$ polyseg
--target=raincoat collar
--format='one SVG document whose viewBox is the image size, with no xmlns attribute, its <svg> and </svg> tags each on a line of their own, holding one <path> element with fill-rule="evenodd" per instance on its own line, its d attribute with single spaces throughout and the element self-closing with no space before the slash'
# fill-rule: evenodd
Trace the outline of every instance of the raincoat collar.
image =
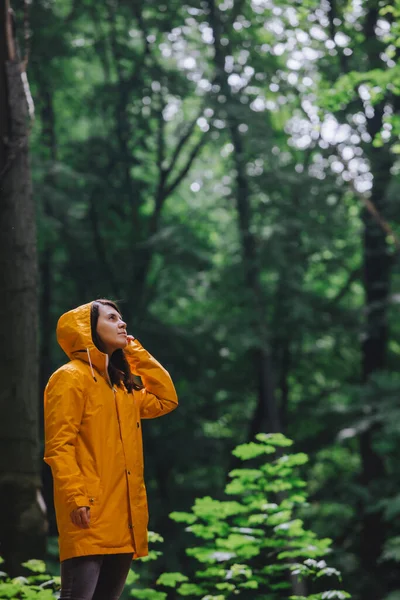
<svg viewBox="0 0 400 600">
<path fill-rule="evenodd" d="M 60 318 L 57 325 L 57 340 L 60 346 L 71 360 L 78 359 L 87 363 L 98 371 L 102 375 L 107 377 L 108 355 L 100 351 L 95 345 L 92 339 L 91 330 L 91 318 L 90 320 L 92 301 L 65 313 Z M 94 379 L 96 379 L 94 373 L 92 372 Z"/>
</svg>

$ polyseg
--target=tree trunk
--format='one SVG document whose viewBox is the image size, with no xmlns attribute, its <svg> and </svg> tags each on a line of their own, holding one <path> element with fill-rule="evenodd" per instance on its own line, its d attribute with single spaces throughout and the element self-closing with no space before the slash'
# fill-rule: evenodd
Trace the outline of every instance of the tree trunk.
<svg viewBox="0 0 400 600">
<path fill-rule="evenodd" d="M 44 239 L 39 265 L 40 273 L 40 328 L 41 332 L 40 341 L 40 374 L 39 378 L 40 400 L 39 408 L 40 416 L 40 431 L 43 435 L 43 392 L 48 379 L 52 372 L 51 349 L 51 341 L 54 329 L 54 325 L 51 314 L 51 309 L 53 290 L 53 271 L 52 258 L 55 245 L 54 240 Z M 55 132 L 55 119 L 53 107 L 53 99 L 49 90 L 45 89 L 46 83 L 43 79 L 41 83 L 43 97 L 41 114 L 42 122 L 42 138 L 47 151 L 47 158 L 53 166 L 57 159 L 57 146 Z M 48 220 L 54 215 L 48 198 L 46 197 L 43 204 L 43 213 Z M 45 181 L 50 186 L 55 185 L 52 167 L 50 168 Z"/>
<path fill-rule="evenodd" d="M 224 68 L 226 51 L 221 42 L 221 22 L 214 0 L 207 0 L 210 11 L 209 21 L 214 33 L 214 40 L 216 75 L 216 80 L 219 84 L 224 95 L 229 101 L 230 109 L 227 119 L 232 144 L 236 174 L 236 203 L 238 219 L 238 227 L 242 245 L 243 267 L 245 282 L 254 299 L 253 314 L 253 330 L 259 341 L 252 353 L 252 360 L 254 365 L 257 384 L 257 404 L 250 424 L 248 437 L 251 441 L 259 431 L 280 432 L 282 428 L 274 378 L 274 366 L 269 347 L 269 339 L 265 314 L 265 304 L 260 275 L 260 268 L 256 240 L 251 230 L 252 218 L 249 183 L 246 172 L 245 149 L 239 128 L 240 122 L 235 111 L 234 101 Z M 305 583 L 292 575 L 290 579 L 293 594 L 305 596 L 307 592 Z"/>
<path fill-rule="evenodd" d="M 281 431 L 281 426 L 275 388 L 273 363 L 269 348 L 268 334 L 266 325 L 264 299 L 260 281 L 260 273 L 255 236 L 251 232 L 252 219 L 250 201 L 250 193 L 245 164 L 245 150 L 239 127 L 240 123 L 235 112 L 235 104 L 224 68 L 226 51 L 221 42 L 221 21 L 214 0 L 209 0 L 210 22 L 214 35 L 214 40 L 216 75 L 216 81 L 221 87 L 222 92 L 229 101 L 230 108 L 227 119 L 231 139 L 234 149 L 234 158 L 236 173 L 236 202 L 238 218 L 238 225 L 242 246 L 243 266 L 245 282 L 254 299 L 253 324 L 253 329 L 260 342 L 252 353 L 252 361 L 254 365 L 257 384 L 257 404 L 249 428 L 249 438 L 252 439 L 257 432 L 264 431 L 277 432 Z"/>
<path fill-rule="evenodd" d="M 386 233 L 369 212 L 364 212 L 364 284 L 366 300 L 366 330 L 362 350 L 362 371 L 364 383 L 367 383 L 371 375 L 380 370 L 385 369 L 388 337 L 387 318 L 388 299 L 390 290 L 390 279 L 391 259 L 386 239 Z M 365 506 L 363 512 L 360 545 L 360 555 L 362 567 L 370 580 L 364 591 L 365 600 L 374 600 L 387 592 L 388 581 L 383 572 L 385 565 L 379 563 L 386 537 L 385 524 L 381 510 L 371 511 L 371 506 Z M 361 483 L 369 493 L 368 503 L 375 504 L 380 494 L 380 486 L 385 477 L 385 469 L 382 457 L 374 450 L 373 441 L 378 432 L 375 425 L 360 435 L 360 450 L 362 467 L 361 476 Z M 385 199 L 387 184 L 390 180 L 390 172 L 392 160 L 388 152 L 382 149 L 373 149 L 370 158 L 372 171 L 374 175 L 374 186 L 371 200 L 381 215 L 385 213 Z M 381 117 L 377 109 L 375 117 L 380 122 L 375 125 L 380 128 Z M 370 128 L 375 127 L 371 122 Z"/>
<path fill-rule="evenodd" d="M 27 106 L 21 74 L 21 64 L 17 57 L 8 0 L 0 0 L 0 232 L 0 274 L 2 289 L 0 300 L 0 471 L 0 551 L 6 562 L 6 570 L 14 575 L 20 571 L 20 564 L 24 559 L 44 556 L 46 527 L 45 508 L 40 492 L 40 468 L 38 434 L 38 421 L 37 288 L 36 240 L 35 213 L 32 195 L 28 150 L 28 127 Z"/>
</svg>

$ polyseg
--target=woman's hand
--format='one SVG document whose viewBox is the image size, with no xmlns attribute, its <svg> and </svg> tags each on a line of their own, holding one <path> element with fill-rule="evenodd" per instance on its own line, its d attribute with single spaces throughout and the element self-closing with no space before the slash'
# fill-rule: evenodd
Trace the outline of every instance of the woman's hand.
<svg viewBox="0 0 400 600">
<path fill-rule="evenodd" d="M 80 507 L 74 510 L 70 514 L 71 520 L 73 524 L 81 528 L 90 528 L 90 507 Z"/>
<path fill-rule="evenodd" d="M 128 345 L 129 343 L 134 341 L 135 337 L 131 335 L 127 335 L 127 339 Z"/>
</svg>

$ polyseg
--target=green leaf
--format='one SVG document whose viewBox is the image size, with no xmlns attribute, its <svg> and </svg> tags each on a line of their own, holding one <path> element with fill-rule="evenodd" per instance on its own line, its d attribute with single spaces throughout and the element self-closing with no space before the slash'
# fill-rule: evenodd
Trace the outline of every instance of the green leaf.
<svg viewBox="0 0 400 600">
<path fill-rule="evenodd" d="M 247 511 L 244 506 L 238 502 L 232 501 L 227 501 L 223 502 L 212 498 L 209 496 L 196 499 L 193 511 L 195 515 L 207 521 L 209 520 L 214 521 L 242 513 Z"/>
<path fill-rule="evenodd" d="M 215 585 L 216 589 L 220 590 L 221 591 L 225 590 L 228 591 L 234 591 L 236 588 L 237 587 L 233 584 L 226 582 L 222 582 L 224 583 L 216 583 Z"/>
<path fill-rule="evenodd" d="M 208 524 L 204 525 L 198 524 L 193 525 L 187 528 L 186 531 L 190 531 L 192 533 L 197 537 L 202 539 L 209 540 L 213 539 L 217 536 L 223 535 L 223 531 L 225 528 L 224 522 L 216 526 Z"/>
<path fill-rule="evenodd" d="M 46 571 L 46 565 L 44 561 L 36 559 L 31 559 L 21 564 L 25 567 L 33 572 L 40 573 L 45 573 Z"/>
<path fill-rule="evenodd" d="M 129 595 L 140 600 L 166 600 L 168 594 L 150 589 L 132 589 Z"/>
<path fill-rule="evenodd" d="M 216 578 L 223 579 L 226 577 L 227 573 L 226 569 L 218 566 L 213 565 L 201 571 L 196 571 L 196 578 L 203 579 L 207 579 L 211 580 Z"/>
<path fill-rule="evenodd" d="M 186 582 L 188 581 L 188 577 L 180 573 L 176 572 L 171 572 L 169 573 L 163 573 L 157 580 L 157 585 L 161 585 L 169 587 L 176 587 L 177 583 Z"/>
<path fill-rule="evenodd" d="M 138 560 L 141 562 L 148 562 L 159 559 L 157 558 L 162 555 L 162 552 L 153 550 L 149 550 L 148 555 L 137 559 Z"/>
<path fill-rule="evenodd" d="M 250 580 L 243 583 L 241 583 L 237 586 L 240 588 L 247 589 L 258 589 L 259 587 L 259 583 L 255 580 Z"/>
<path fill-rule="evenodd" d="M 148 531 L 148 542 L 151 544 L 161 542 L 159 543 L 164 542 L 164 540 L 162 536 L 157 533 L 152 531 Z"/>
<path fill-rule="evenodd" d="M 248 565 L 236 563 L 231 566 L 229 570 L 226 574 L 226 578 L 233 579 L 235 579 L 240 577 L 251 578 L 253 573 L 252 570 Z"/>
<path fill-rule="evenodd" d="M 309 461 L 308 456 L 304 453 L 298 453 L 290 455 L 284 455 L 280 457 L 276 460 L 276 465 L 280 467 L 284 466 L 291 468 L 304 465 Z"/>
<path fill-rule="evenodd" d="M 7 582 L 3 582 L 1 583 L 0 584 L 0 597 L 3 598 L 11 599 L 16 598 L 20 591 L 21 590 L 21 586 L 13 583 Z"/>
<path fill-rule="evenodd" d="M 336 569 L 331 567 L 327 567 L 322 569 L 316 574 L 317 579 L 323 576 L 327 576 L 330 577 L 334 575 L 335 576 L 340 580 L 341 576 L 340 572 Z"/>
<path fill-rule="evenodd" d="M 271 454 L 275 452 L 275 447 L 271 445 L 264 445 L 251 442 L 244 444 L 238 445 L 232 452 L 233 455 L 244 461 L 252 459 L 261 456 L 265 454 Z"/>
<path fill-rule="evenodd" d="M 283 447 L 287 447 L 293 445 L 293 441 L 280 433 L 264 433 L 260 432 L 255 436 L 258 441 L 268 444 L 271 444 L 275 446 Z"/>
<path fill-rule="evenodd" d="M 170 512 L 169 517 L 176 522 L 180 522 L 185 523 L 192 524 L 196 522 L 197 518 L 195 514 L 184 512 L 179 512 L 175 511 L 171 513 Z"/>
<path fill-rule="evenodd" d="M 204 596 L 205 592 L 205 590 L 199 586 L 195 584 L 187 583 L 183 583 L 177 590 L 178 593 L 183 596 Z"/>
<path fill-rule="evenodd" d="M 303 596 L 290 596 L 288 600 L 345 600 L 352 597 L 346 592 L 338 590 L 331 590 L 317 594 L 313 594 L 307 597 Z"/>
<path fill-rule="evenodd" d="M 29 582 L 27 578 L 22 576 L 18 576 L 12 579 L 12 583 L 23 586 L 29 584 Z"/>
<path fill-rule="evenodd" d="M 254 482 L 264 475 L 260 469 L 235 469 L 228 473 L 230 477 L 238 477 L 243 482 Z"/>
<path fill-rule="evenodd" d="M 137 581 L 141 577 L 132 569 L 130 569 L 126 580 L 126 583 L 128 586 L 131 585 Z"/>
</svg>

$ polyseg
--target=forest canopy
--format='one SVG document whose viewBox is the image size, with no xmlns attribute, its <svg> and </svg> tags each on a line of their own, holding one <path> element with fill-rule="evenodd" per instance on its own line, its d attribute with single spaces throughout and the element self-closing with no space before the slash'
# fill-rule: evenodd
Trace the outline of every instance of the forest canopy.
<svg viewBox="0 0 400 600">
<path fill-rule="evenodd" d="M 229 472 L 239 465 L 231 450 L 263 433 L 283 433 L 293 440 L 295 451 L 310 456 L 305 472 L 310 499 L 302 511 L 306 524 L 322 539 L 332 538 L 331 564 L 343 573 L 343 587 L 357 600 L 396 600 L 400 599 L 399 392 L 400 327 L 398 323 L 400 226 L 400 159 L 400 0 L 294 0 L 206 0 L 186 2 L 62 0 L 12 1 L 21 63 L 26 70 L 27 115 L 30 164 L 36 227 L 38 278 L 37 291 L 38 337 L 30 346 L 38 374 L 30 402 L 41 418 L 43 389 L 51 373 L 66 360 L 53 335 L 58 317 L 65 311 L 101 296 L 119 301 L 128 329 L 166 366 L 173 378 L 182 404 L 175 415 L 143 426 L 151 527 L 166 539 L 160 570 L 185 570 L 187 533 L 168 517 L 173 511 L 189 511 L 196 498 L 211 495 L 222 498 Z M 42 480 L 52 540 L 56 534 L 49 473 L 43 467 Z M 3 275 L 9 273 L 18 256 L 1 245 Z M 11 289 L 0 311 L 3 332 L 14 297 Z M 0 429 L 0 447 L 9 449 L 7 438 L 13 413 Z M 0 472 L 19 471 L 17 451 Z M 40 424 L 38 462 L 42 455 L 43 442 Z"/>
</svg>

